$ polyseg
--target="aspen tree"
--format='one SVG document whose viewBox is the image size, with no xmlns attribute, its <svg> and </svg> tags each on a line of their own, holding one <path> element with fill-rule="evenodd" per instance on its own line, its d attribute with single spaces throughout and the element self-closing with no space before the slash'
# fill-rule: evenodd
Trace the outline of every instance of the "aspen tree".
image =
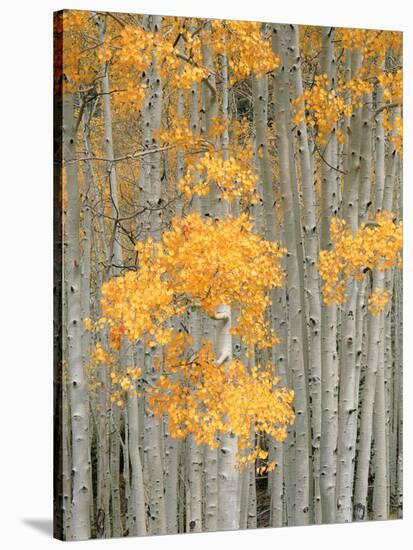
<svg viewBox="0 0 413 550">
<path fill-rule="evenodd" d="M 76 124 L 74 110 L 74 94 L 66 93 L 64 98 L 63 111 L 63 141 L 64 151 L 63 156 L 66 168 L 67 210 L 67 243 L 65 260 L 67 299 L 69 386 L 69 395 L 71 415 L 72 449 L 72 471 L 73 475 L 71 517 L 71 538 L 76 541 L 90 538 L 90 519 L 89 514 L 91 489 L 90 484 L 90 446 L 87 383 L 82 360 L 81 321 L 80 248 L 80 198 L 77 169 L 77 164 L 72 160 L 76 158 Z"/>
<path fill-rule="evenodd" d="M 284 219 L 285 240 L 289 253 L 287 259 L 288 291 L 290 314 L 290 336 L 289 365 L 292 371 L 295 396 L 295 408 L 297 416 L 295 427 L 296 478 L 295 501 L 295 521 L 297 525 L 309 523 L 309 476 L 308 439 L 309 433 L 307 403 L 307 391 L 304 366 L 302 325 L 300 317 L 302 310 L 297 253 L 298 244 L 296 235 L 289 160 L 288 127 L 289 104 L 287 100 L 288 83 L 286 79 L 287 69 L 286 62 L 281 55 L 281 64 L 276 73 L 277 93 L 276 111 L 278 130 L 281 196 Z M 275 51 L 282 52 L 284 44 L 283 28 L 273 26 L 273 45 Z"/>
<path fill-rule="evenodd" d="M 63 222 L 65 235 L 65 288 L 60 301 L 67 330 L 62 336 L 62 420 L 58 431 L 61 492 L 56 530 L 67 539 L 92 538 L 354 521 L 403 515 L 402 315 L 401 241 L 402 237 L 402 84 L 400 35 L 396 32 L 177 18 L 143 15 L 74 11 L 64 15 L 65 77 Z"/>
<path fill-rule="evenodd" d="M 314 520 L 317 524 L 321 522 L 320 467 L 321 416 L 321 306 L 319 280 L 315 267 L 318 258 L 319 242 L 316 216 L 317 202 L 315 194 L 313 177 L 311 168 L 309 142 L 306 124 L 302 120 L 297 127 L 298 151 L 302 184 L 303 208 L 303 215 L 304 245 L 307 281 L 308 313 L 310 327 L 309 336 L 309 358 L 310 370 L 309 374 L 311 401 L 312 435 L 312 448 L 314 475 Z M 303 89 L 299 40 L 299 31 L 297 26 L 291 26 L 291 51 L 293 64 L 291 70 L 296 95 L 299 99 L 303 94 Z M 301 108 L 305 107 L 302 103 Z"/>
</svg>

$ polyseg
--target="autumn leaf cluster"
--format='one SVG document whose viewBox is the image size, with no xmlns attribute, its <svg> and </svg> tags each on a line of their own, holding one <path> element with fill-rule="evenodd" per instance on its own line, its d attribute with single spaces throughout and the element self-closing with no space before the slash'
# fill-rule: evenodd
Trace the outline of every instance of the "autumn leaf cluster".
<svg viewBox="0 0 413 550">
<path fill-rule="evenodd" d="M 169 431 L 174 438 L 181 439 L 192 433 L 198 445 L 204 444 L 215 449 L 219 443 L 219 436 L 229 432 L 237 436 L 238 448 L 237 463 L 241 466 L 259 459 L 266 461 L 268 454 L 255 440 L 261 434 L 267 434 L 282 442 L 287 434 L 287 426 L 293 422 L 295 417 L 291 406 L 294 392 L 278 387 L 279 380 L 272 365 L 256 365 L 250 370 L 240 361 L 234 360 L 218 365 L 210 342 L 204 342 L 199 352 L 194 354 L 190 347 L 191 341 L 189 337 L 179 332 L 171 343 L 162 361 L 156 361 L 157 368 L 161 373 L 154 387 L 149 389 L 149 404 L 155 414 L 167 414 Z"/>
<path fill-rule="evenodd" d="M 212 317 L 220 303 L 234 308 L 238 320 L 233 329 L 233 333 L 241 336 L 249 346 L 258 345 L 265 348 L 274 344 L 275 336 L 269 331 L 264 314 L 270 302 L 269 291 L 281 285 L 283 273 L 279 262 L 285 251 L 276 244 L 266 241 L 254 232 L 251 222 L 246 215 L 214 222 L 210 219 L 202 219 L 199 214 L 193 213 L 184 218 L 175 218 L 169 231 L 164 232 L 160 242 L 139 242 L 136 246 L 139 256 L 139 268 L 135 271 L 130 271 L 105 283 L 102 287 L 102 313 L 111 324 L 113 331 L 122 330 L 128 339 L 136 340 L 147 334 L 162 345 L 169 341 L 171 334 L 167 321 L 175 315 L 180 315 L 190 308 L 200 308 Z"/>
<path fill-rule="evenodd" d="M 324 283 L 322 287 L 323 296 L 325 304 L 342 303 L 346 300 L 345 290 L 347 282 L 352 279 L 361 281 L 376 269 L 380 271 L 384 271 L 392 266 L 401 267 L 402 237 L 402 222 L 396 223 L 391 213 L 383 212 L 376 215 L 375 220 L 361 225 L 355 235 L 351 231 L 344 220 L 335 218 L 331 221 L 330 230 L 333 249 L 320 251 L 318 268 Z M 386 305 L 389 295 L 379 289 L 369 300 L 369 308 L 372 314 L 376 314 Z"/>
</svg>

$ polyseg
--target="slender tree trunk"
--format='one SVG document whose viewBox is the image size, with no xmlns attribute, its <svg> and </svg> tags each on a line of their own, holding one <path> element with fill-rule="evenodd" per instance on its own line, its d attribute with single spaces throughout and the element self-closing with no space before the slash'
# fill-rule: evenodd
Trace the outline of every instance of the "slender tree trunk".
<svg viewBox="0 0 413 550">
<path fill-rule="evenodd" d="M 282 52 L 284 45 L 282 26 L 278 27 L 273 26 L 273 48 L 281 58 L 281 63 L 276 75 L 278 98 L 276 105 L 276 118 L 278 126 L 278 146 L 279 156 L 281 197 L 284 220 L 285 240 L 289 254 L 287 260 L 288 293 L 290 316 L 290 330 L 289 365 L 291 366 L 295 396 L 295 408 L 296 414 L 295 431 L 296 437 L 295 446 L 296 460 L 295 521 L 297 525 L 308 524 L 309 520 L 310 495 L 308 446 L 309 426 L 307 404 L 308 400 L 304 361 L 302 325 L 301 315 L 303 310 L 300 287 L 299 268 L 297 256 L 298 248 L 292 191 L 290 168 L 290 157 L 288 137 L 289 106 L 287 93 L 288 85 L 286 78 L 286 67 Z"/>
<path fill-rule="evenodd" d="M 321 303 L 321 335 L 322 399 L 320 457 L 320 487 L 322 510 L 322 518 L 324 523 L 333 523 L 336 519 L 336 486 L 337 456 L 336 452 L 338 427 L 338 362 L 337 339 L 337 306 Z M 331 247 L 330 232 L 330 221 L 338 212 L 339 192 L 334 167 L 338 164 L 337 143 L 334 130 L 329 137 L 324 152 L 324 159 L 321 163 L 321 194 L 320 198 L 321 210 L 320 249 L 327 249 Z M 336 76 L 336 63 L 333 50 L 334 28 L 328 27 L 322 29 L 321 71 L 326 74 L 330 82 L 330 86 L 334 89 Z"/>
<path fill-rule="evenodd" d="M 167 419 L 165 419 L 165 500 L 167 528 L 167 533 L 174 534 L 178 532 L 178 472 L 179 464 L 180 442 L 170 436 L 167 427 Z"/>
<path fill-rule="evenodd" d="M 64 126 L 63 131 L 64 158 L 66 165 L 67 211 L 67 242 L 65 263 L 66 275 L 68 318 L 68 353 L 69 375 L 69 394 L 71 414 L 72 448 L 72 475 L 73 481 L 72 490 L 71 537 L 74 540 L 84 540 L 90 538 L 90 500 L 91 496 L 90 475 L 89 407 L 87 389 L 87 382 L 82 362 L 82 348 L 80 262 L 80 198 L 77 169 L 77 163 L 69 161 L 76 158 L 76 131 L 74 111 L 74 98 L 72 94 L 67 94 L 64 100 L 63 113 Z"/>
<path fill-rule="evenodd" d="M 319 241 L 316 216 L 317 212 L 317 204 L 313 176 L 311 167 L 309 143 L 306 124 L 302 121 L 297 128 L 298 150 L 301 174 L 304 218 L 303 222 L 306 275 L 306 292 L 308 301 L 309 331 L 309 361 L 310 369 L 309 374 L 311 402 L 312 436 L 312 451 L 314 475 L 314 523 L 322 523 L 320 484 L 320 451 L 322 412 L 321 407 L 322 395 L 321 378 L 322 374 L 321 361 L 321 308 L 319 275 L 315 267 L 318 261 Z M 303 93 L 303 89 L 299 43 L 299 29 L 295 25 L 291 30 L 291 46 L 293 62 L 291 71 L 293 78 L 296 96 L 301 97 Z M 300 107 L 304 108 L 303 101 Z"/>
<path fill-rule="evenodd" d="M 237 449 L 237 438 L 231 433 L 226 433 L 220 437 L 220 441 L 218 465 L 218 501 L 219 505 L 218 528 L 224 530 L 239 529 L 239 522 L 237 498 L 238 494 L 238 481 L 239 473 L 235 466 Z M 232 345 L 230 329 L 231 327 L 231 308 L 225 305 L 220 305 L 215 315 L 217 322 L 216 356 L 218 364 L 225 364 L 231 360 L 232 356 Z"/>
<path fill-rule="evenodd" d="M 388 475 L 386 459 L 385 395 L 384 358 L 383 349 L 384 345 L 383 338 L 383 325 L 380 337 L 380 354 L 376 379 L 376 385 L 374 406 L 373 427 L 373 433 L 375 448 L 375 473 L 373 493 L 373 503 L 372 507 L 373 513 L 373 519 L 388 519 L 387 494 L 387 483 Z"/>
<path fill-rule="evenodd" d="M 337 498 L 337 521 L 342 522 L 351 522 L 353 517 L 353 463 L 354 459 L 357 433 L 357 418 L 356 414 L 358 394 L 356 370 L 356 359 L 357 339 L 356 324 L 357 312 L 356 308 L 359 289 L 359 285 L 353 278 L 346 286 L 346 301 L 344 305 L 342 314 L 341 355 L 342 363 L 340 375 L 339 418 L 338 445 Z M 358 228 L 358 214 L 360 163 L 361 108 L 356 108 L 351 117 L 350 126 L 350 134 L 348 146 L 348 154 L 347 172 L 344 182 L 343 215 L 354 235 Z M 351 55 L 351 77 L 356 76 L 361 64 L 361 55 L 358 50 L 354 50 Z"/>
<path fill-rule="evenodd" d="M 147 534 L 146 525 L 146 513 L 142 465 L 139 449 L 139 442 L 140 432 L 139 423 L 138 400 L 136 396 L 131 394 L 127 398 L 128 432 L 129 457 L 131 468 L 131 487 L 130 504 L 128 501 L 129 530 L 129 534 L 133 536 Z"/>
<path fill-rule="evenodd" d="M 372 435 L 373 408 L 376 385 L 376 376 L 380 350 L 380 329 L 382 322 L 382 314 L 381 312 L 375 316 L 369 314 L 368 323 L 368 344 L 367 367 L 361 399 L 360 438 L 354 490 L 354 516 L 356 520 L 368 519 L 367 513 L 368 479 L 370 459 Z M 379 272 L 374 272 L 376 285 L 382 284 L 383 277 L 383 273 Z"/>
</svg>

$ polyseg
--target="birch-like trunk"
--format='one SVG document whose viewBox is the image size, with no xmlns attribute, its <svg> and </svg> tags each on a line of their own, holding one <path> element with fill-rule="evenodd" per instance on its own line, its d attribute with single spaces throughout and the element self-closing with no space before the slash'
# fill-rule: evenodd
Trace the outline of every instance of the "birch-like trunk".
<svg viewBox="0 0 413 550">
<path fill-rule="evenodd" d="M 128 502 L 129 524 L 129 533 L 131 536 L 138 535 L 144 535 L 147 533 L 146 524 L 146 513 L 143 478 L 143 473 L 141 459 L 139 449 L 139 441 L 140 431 L 139 422 L 138 401 L 136 395 L 128 395 L 127 400 L 128 430 L 128 443 L 131 450 L 129 454 L 128 460 L 130 460 L 131 472 L 131 487 L 130 502 Z"/>
<path fill-rule="evenodd" d="M 384 352 L 383 354 L 384 342 L 384 330 L 381 326 L 380 345 L 378 367 L 376 378 L 376 383 L 373 422 L 373 433 L 375 449 L 374 469 L 375 475 L 374 480 L 372 509 L 373 515 L 373 519 L 382 520 L 388 518 L 387 491 L 388 472 L 387 467 L 387 458 L 386 456 L 388 440 L 386 444 L 386 420 L 385 409 L 386 405 L 385 394 Z"/>
<path fill-rule="evenodd" d="M 356 359 L 357 339 L 356 325 L 359 284 L 353 279 L 347 283 L 346 290 L 347 298 L 342 311 L 341 357 L 339 408 L 338 453 L 337 484 L 337 521 L 342 522 L 351 522 L 353 515 L 353 463 L 354 459 L 357 433 L 357 406 L 358 392 L 356 370 Z M 360 164 L 361 108 L 356 108 L 352 114 L 349 128 L 347 170 L 344 180 L 343 205 L 343 216 L 354 235 L 358 228 L 358 213 Z M 356 50 L 351 53 L 351 77 L 357 75 L 361 62 L 361 53 Z"/>
<path fill-rule="evenodd" d="M 381 312 L 375 316 L 369 314 L 368 321 L 368 341 L 367 366 L 361 399 L 360 436 L 357 464 L 355 476 L 354 497 L 354 519 L 359 520 L 363 520 L 367 519 L 367 509 L 368 481 L 371 451 L 372 433 L 373 409 L 376 386 L 376 378 L 377 368 L 379 361 L 381 328 L 382 322 L 382 314 Z M 381 287 L 383 282 L 383 273 L 377 271 L 373 274 L 376 287 Z"/>
<path fill-rule="evenodd" d="M 147 408 L 145 418 L 144 434 L 145 432 L 144 455 L 147 462 L 149 497 L 149 528 L 151 534 L 165 534 L 167 530 L 165 501 L 162 420 L 156 416 Z M 152 52 L 152 59 L 148 77 L 149 97 L 142 115 L 144 148 L 156 148 L 158 144 L 154 134 L 161 128 L 161 121 L 163 97 L 163 87 L 158 71 L 157 61 L 155 52 Z M 145 205 L 149 205 L 145 229 L 145 235 L 149 235 L 155 240 L 159 240 L 161 233 L 161 210 L 154 210 L 150 207 L 158 205 L 161 197 L 161 160 L 160 153 L 150 155 L 149 160 L 145 160 L 143 197 Z M 144 369 L 153 384 L 156 376 L 153 366 L 153 361 L 158 351 L 155 349 L 153 354 L 145 347 L 146 364 Z M 151 16 L 150 29 L 156 35 L 161 30 L 162 16 Z"/>
<path fill-rule="evenodd" d="M 280 67 L 276 70 L 276 82 L 277 90 L 275 111 L 277 124 L 281 198 L 284 220 L 285 242 L 288 250 L 287 265 L 290 332 L 290 341 L 288 362 L 292 372 L 295 397 L 295 410 L 296 414 L 295 433 L 296 474 L 295 478 L 295 524 L 302 525 L 309 523 L 310 498 L 310 468 L 308 451 L 309 447 L 309 429 L 307 383 L 305 376 L 302 324 L 301 315 L 304 307 L 301 301 L 301 292 L 297 252 L 299 244 L 297 241 L 295 211 L 293 203 L 292 187 L 290 169 L 290 157 L 288 133 L 289 129 L 289 110 L 287 68 L 283 53 L 285 43 L 282 26 L 273 26 L 273 47 L 281 59 Z"/>
<path fill-rule="evenodd" d="M 328 306 L 322 302 L 321 307 L 321 372 L 322 399 L 320 457 L 320 487 L 322 510 L 322 518 L 324 523 L 333 523 L 336 519 L 336 484 L 337 456 L 336 452 L 338 425 L 338 362 L 337 339 L 337 306 L 333 304 Z M 331 245 L 329 226 L 332 218 L 336 216 L 338 211 L 339 191 L 334 167 L 338 165 L 337 143 L 334 131 L 329 137 L 324 152 L 325 162 L 321 161 L 321 208 L 320 249 L 329 249 Z M 321 70 L 328 77 L 331 87 L 335 87 L 336 73 L 336 63 L 333 50 L 334 28 L 326 27 L 322 31 Z"/>
<path fill-rule="evenodd" d="M 322 374 L 321 361 L 321 306 L 319 276 L 315 266 L 318 261 L 319 241 L 317 223 L 317 202 L 315 192 L 314 180 L 311 167 L 310 150 L 307 129 L 305 122 L 300 122 L 297 127 L 298 152 L 302 185 L 303 210 L 304 216 L 303 222 L 306 275 L 306 293 L 308 301 L 309 336 L 309 391 L 311 398 L 312 448 L 314 487 L 314 523 L 322 523 L 320 484 L 320 451 L 322 412 L 321 407 L 322 395 L 321 378 Z M 291 72 L 296 96 L 301 97 L 303 93 L 303 87 L 301 67 L 301 57 L 299 45 L 299 30 L 297 26 L 291 26 L 291 50 L 293 61 Z M 304 104 L 299 107 L 304 109 Z"/>
<path fill-rule="evenodd" d="M 63 134 L 64 158 L 66 170 L 66 183 L 67 195 L 66 236 L 67 234 L 65 261 L 68 319 L 67 317 L 68 343 L 69 387 L 72 440 L 72 495 L 71 518 L 71 539 L 76 540 L 84 540 L 90 538 L 90 501 L 92 488 L 90 486 L 90 452 L 89 429 L 89 406 L 87 388 L 87 382 L 82 361 L 81 293 L 80 238 L 80 198 L 77 169 L 77 163 L 72 160 L 76 158 L 76 126 L 74 108 L 74 96 L 68 93 L 64 98 L 63 111 Z"/>
<path fill-rule="evenodd" d="M 219 507 L 218 524 L 218 528 L 222 530 L 233 530 L 239 528 L 239 521 L 237 497 L 238 495 L 238 481 L 239 473 L 235 466 L 237 449 L 237 438 L 231 433 L 226 433 L 220 437 L 219 455 L 218 462 L 218 501 Z M 231 310 L 229 306 L 221 304 L 214 315 L 217 322 L 216 355 L 218 364 L 225 364 L 232 359 L 232 345 L 230 329 L 231 327 Z"/>
</svg>

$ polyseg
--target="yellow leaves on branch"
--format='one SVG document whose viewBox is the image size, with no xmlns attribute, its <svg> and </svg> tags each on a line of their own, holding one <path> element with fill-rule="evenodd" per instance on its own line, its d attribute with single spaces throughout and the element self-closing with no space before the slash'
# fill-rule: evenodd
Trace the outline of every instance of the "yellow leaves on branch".
<svg viewBox="0 0 413 550">
<path fill-rule="evenodd" d="M 89 13 L 84 11 L 69 10 L 63 12 L 63 28 L 64 32 L 63 45 L 63 71 L 66 77 L 64 80 L 65 90 L 69 92 L 73 92 L 77 91 L 78 86 L 90 86 L 95 80 L 99 66 L 98 49 L 94 48 L 94 42 L 88 37 L 96 32 L 95 26 L 92 22 Z"/>
<path fill-rule="evenodd" d="M 164 232 L 160 242 L 140 242 L 136 247 L 139 254 L 139 268 L 107 282 L 102 286 L 102 313 L 109 321 L 114 332 L 121 330 L 128 339 L 137 340 L 147 334 L 161 346 L 169 342 L 172 332 L 166 321 L 175 315 L 180 315 L 190 308 L 199 307 L 213 317 L 218 306 L 224 303 L 234 308 L 238 320 L 232 330 L 250 346 L 257 344 L 263 348 L 274 344 L 275 338 L 266 323 L 265 312 L 270 302 L 269 293 L 271 289 L 281 285 L 283 273 L 279 262 L 285 251 L 276 244 L 268 242 L 253 232 L 251 222 L 246 215 L 214 222 L 194 213 L 182 219 L 176 217 L 172 222 L 171 230 Z"/>
<path fill-rule="evenodd" d="M 361 100 L 364 93 L 372 92 L 373 84 L 357 77 L 344 84 L 331 90 L 331 84 L 326 74 L 322 74 L 315 77 L 315 81 L 311 90 L 305 90 L 304 94 L 292 101 L 295 111 L 293 120 L 296 125 L 304 121 L 308 126 L 317 128 L 316 140 L 320 144 L 325 144 L 335 125 L 344 117 L 349 117 L 352 113 L 354 108 L 361 106 Z M 345 137 L 340 130 L 336 130 L 336 135 L 339 142 L 343 142 Z M 347 101 L 349 97 L 352 101 Z"/>
<path fill-rule="evenodd" d="M 111 330 L 113 337 L 112 345 L 115 349 L 119 349 L 120 343 L 120 331 L 130 340 L 136 340 L 146 333 L 153 335 L 161 341 L 167 337 L 168 331 L 164 324 L 175 312 L 175 308 L 172 302 L 173 292 L 169 287 L 168 282 L 163 278 L 160 270 L 158 253 L 159 245 L 149 241 L 140 246 L 140 264 L 138 272 L 130 271 L 121 276 L 106 282 L 102 285 L 102 297 L 101 304 L 103 313 L 111 325 Z"/>
<path fill-rule="evenodd" d="M 381 311 L 382 311 L 387 304 L 389 299 L 389 293 L 383 289 L 377 287 L 373 293 L 372 293 L 368 299 L 368 308 L 373 316 L 377 315 Z"/>
<path fill-rule="evenodd" d="M 385 131 L 390 133 L 390 139 L 396 151 L 400 155 L 402 155 L 403 149 L 403 118 L 399 115 L 390 114 L 390 108 L 398 105 L 402 105 L 403 97 L 403 77 L 402 68 L 393 73 L 387 73 L 383 72 L 378 75 L 378 80 L 383 89 L 384 112 L 383 119 L 383 126 Z"/>
<path fill-rule="evenodd" d="M 218 306 L 223 303 L 233 307 L 238 316 L 237 323 L 233 330 L 249 344 L 267 345 L 268 334 L 263 330 L 266 309 L 270 301 L 269 290 L 282 284 L 283 273 L 280 264 L 280 260 L 286 250 L 279 248 L 277 244 L 268 242 L 253 232 L 252 224 L 246 215 L 215 222 L 209 219 L 203 220 L 199 215 L 194 213 L 182 219 L 175 219 L 171 231 L 164 234 L 162 241 L 163 250 L 160 264 L 175 295 L 185 299 L 190 305 L 200 307 L 213 317 Z"/>
<path fill-rule="evenodd" d="M 403 95 L 403 73 L 402 69 L 398 69 L 395 73 L 387 72 L 381 72 L 378 76 L 378 80 L 383 89 L 383 99 L 385 102 L 392 103 L 392 102 L 401 103 Z"/>
<path fill-rule="evenodd" d="M 173 117 L 169 128 L 161 130 L 156 134 L 161 146 L 173 146 L 177 150 L 186 154 L 186 172 L 178 183 L 178 188 L 189 201 L 195 195 L 206 196 L 214 189 L 218 192 L 223 200 L 230 203 L 237 198 L 241 198 L 241 204 L 256 204 L 258 197 L 256 189 L 258 178 L 253 161 L 253 148 L 246 131 L 245 124 L 235 121 L 230 122 L 228 117 L 217 116 L 212 118 L 207 134 L 193 132 L 185 121 L 177 120 Z M 231 138 L 224 151 L 222 147 L 221 139 L 224 132 L 229 130 L 231 125 Z"/>
<path fill-rule="evenodd" d="M 205 196 L 209 194 L 213 186 L 217 187 L 222 199 L 230 203 L 239 196 L 247 203 L 253 203 L 257 202 L 256 188 L 258 179 L 252 164 L 251 157 L 248 150 L 244 150 L 238 149 L 235 154 L 226 159 L 222 151 L 207 152 L 198 162 L 189 165 L 185 176 L 179 181 L 178 186 L 179 190 L 183 192 L 186 198 L 189 199 L 195 194 L 201 196 Z"/>
<path fill-rule="evenodd" d="M 392 214 L 387 212 L 378 213 L 375 220 L 366 224 L 362 224 L 355 236 L 347 226 L 345 221 L 335 218 L 331 222 L 330 231 L 333 247 L 330 251 L 324 250 L 320 251 L 318 269 L 324 282 L 322 289 L 325 304 L 342 303 L 346 300 L 345 292 L 346 282 L 351 279 L 360 281 L 375 269 L 383 271 L 394 266 L 400 269 L 401 265 L 402 239 L 402 222 L 394 223 Z M 388 294 L 380 289 L 369 299 L 369 309 L 372 314 L 376 314 L 387 304 Z"/>
<path fill-rule="evenodd" d="M 211 343 L 205 342 L 198 353 L 191 356 L 183 350 L 188 350 L 189 342 L 181 332 L 173 340 L 162 363 L 162 372 L 153 388 L 149 389 L 149 405 L 155 415 L 167 414 L 170 433 L 173 437 L 180 439 L 192 434 L 199 445 L 205 444 L 213 448 L 218 447 L 218 435 L 230 432 L 238 437 L 238 451 L 237 462 L 240 467 L 257 459 L 266 460 L 268 453 L 255 443 L 255 436 L 264 433 L 270 435 L 279 441 L 283 441 L 287 434 L 287 426 L 293 422 L 295 417 L 291 405 L 293 398 L 293 392 L 278 386 L 279 380 L 272 365 L 260 365 L 253 367 L 250 372 L 240 361 L 233 360 L 226 364 L 217 365 Z M 271 470 L 273 465 L 267 465 Z"/>
<path fill-rule="evenodd" d="M 111 362 L 111 358 L 109 354 L 105 351 L 100 343 L 97 343 L 95 347 L 94 356 L 95 361 L 99 364 L 103 363 L 106 364 L 110 364 Z"/>
<path fill-rule="evenodd" d="M 126 370 L 126 374 L 122 374 L 114 372 L 110 374 L 112 386 L 114 387 L 110 399 L 112 403 L 116 403 L 119 407 L 123 406 L 126 394 L 138 396 L 138 392 L 136 388 L 136 381 L 142 376 L 142 371 L 139 367 L 133 368 L 129 366 Z"/>
<path fill-rule="evenodd" d="M 217 53 L 227 54 L 230 71 L 230 83 L 233 84 L 238 81 L 245 79 L 252 74 L 258 77 L 260 77 L 271 71 L 275 70 L 279 65 L 279 58 L 272 50 L 270 41 L 264 38 L 262 30 L 262 24 L 257 22 L 225 21 L 215 20 L 211 22 L 212 31 L 209 36 L 210 46 Z"/>
<path fill-rule="evenodd" d="M 400 155 L 404 154 L 403 153 L 403 121 L 401 116 L 396 116 L 394 122 L 394 132 L 391 137 L 391 140 L 397 153 Z"/>
<path fill-rule="evenodd" d="M 179 151 L 187 153 L 195 152 L 201 149 L 205 144 L 205 140 L 199 132 L 195 134 L 188 126 L 188 122 L 184 120 L 180 121 L 173 121 L 169 128 L 160 131 L 155 134 L 162 146 L 168 145 L 172 145 Z"/>
<path fill-rule="evenodd" d="M 387 50 L 392 50 L 393 55 L 401 55 L 402 41 L 402 33 L 395 31 L 388 31 L 364 29 L 340 28 L 336 30 L 336 39 L 340 43 L 340 47 L 350 50 L 359 50 L 365 58 L 374 58 L 376 61 L 376 65 L 380 65 L 380 61 L 384 58 Z"/>
<path fill-rule="evenodd" d="M 338 83 L 333 87 L 326 74 L 316 76 L 311 89 L 305 90 L 304 94 L 293 101 L 295 125 L 303 122 L 316 129 L 316 139 L 319 144 L 325 144 L 329 135 L 335 130 L 338 141 L 343 144 L 346 135 L 337 126 L 343 118 L 351 116 L 353 110 L 362 106 L 364 95 L 372 92 L 376 83 L 383 87 L 383 105 L 378 105 L 378 109 L 391 104 L 402 104 L 402 70 L 383 70 L 386 53 L 390 51 L 394 57 L 401 55 L 402 37 L 401 32 L 367 30 L 359 29 L 336 29 L 336 42 L 338 46 L 350 52 L 359 50 L 362 60 L 361 66 L 348 82 L 339 77 Z M 397 151 L 401 153 L 401 128 L 402 124 L 401 118 L 394 121 L 397 135 L 393 140 Z"/>
<path fill-rule="evenodd" d="M 228 60 L 231 83 L 244 79 L 253 74 L 259 77 L 276 68 L 280 61 L 271 48 L 270 41 L 264 38 L 262 31 L 262 24 L 236 21 L 211 21 L 211 29 L 203 28 L 194 33 L 180 25 L 179 18 L 163 17 L 162 31 L 154 32 L 145 29 L 139 24 L 128 24 L 120 28 L 108 18 L 106 33 L 103 43 L 98 43 L 96 22 L 85 12 L 72 10 L 64 14 L 65 48 L 65 72 L 73 86 L 72 92 L 80 85 L 90 85 L 97 77 L 105 63 L 110 63 L 112 87 L 116 89 L 113 98 L 115 104 L 133 106 L 140 109 L 146 93 L 146 76 L 154 61 L 161 79 L 171 87 L 189 90 L 194 82 L 201 82 L 216 71 L 204 65 L 204 45 L 208 46 L 215 57 L 214 64 L 219 65 L 218 56 L 225 53 Z M 182 53 L 179 42 L 185 45 Z"/>
</svg>

